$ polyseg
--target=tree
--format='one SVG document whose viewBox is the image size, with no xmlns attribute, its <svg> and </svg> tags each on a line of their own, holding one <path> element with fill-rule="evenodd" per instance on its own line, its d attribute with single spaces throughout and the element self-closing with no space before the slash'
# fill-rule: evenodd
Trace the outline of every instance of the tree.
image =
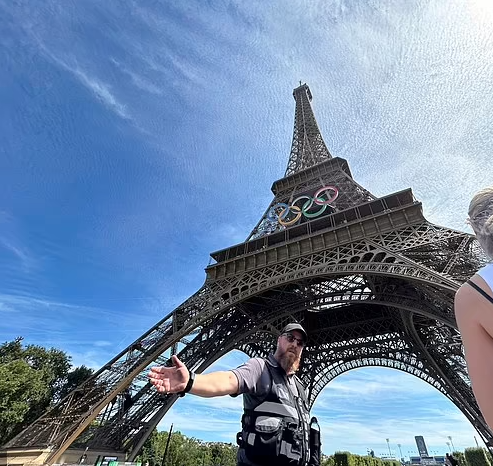
<svg viewBox="0 0 493 466">
<path fill-rule="evenodd" d="M 44 403 L 48 393 L 48 388 L 42 378 L 42 374 L 30 367 L 28 363 L 22 360 L 15 360 L 4 364 L 0 364 L 0 444 L 8 440 L 21 430 L 24 425 L 30 410 L 35 406 Z"/>
<path fill-rule="evenodd" d="M 458 462 L 458 466 L 468 466 L 466 460 L 464 453 L 459 451 L 455 451 L 454 450 L 453 455 L 457 460 Z"/>
<path fill-rule="evenodd" d="M 59 400 L 92 374 L 92 370 L 84 366 L 78 367 L 71 370 L 70 357 L 65 352 L 54 348 L 48 349 L 35 345 L 22 346 L 23 339 L 19 337 L 12 341 L 3 343 L 0 347 L 0 445 L 9 440 L 45 412 L 48 408 Z"/>
<path fill-rule="evenodd" d="M 155 466 L 156 464 L 160 464 L 160 458 L 157 451 L 157 442 L 159 434 L 155 428 L 149 437 L 142 447 L 142 451 L 139 460 L 144 464 L 149 464 L 149 466 Z"/>
<path fill-rule="evenodd" d="M 77 367 L 67 374 L 64 383 L 56 394 L 57 401 L 62 399 L 66 396 L 85 381 L 93 374 L 93 370 L 89 368 L 84 365 Z"/>
<path fill-rule="evenodd" d="M 490 460 L 489 460 L 487 452 L 484 448 L 477 447 L 465 448 L 465 457 L 466 461 L 469 466 L 491 466 Z"/>
</svg>

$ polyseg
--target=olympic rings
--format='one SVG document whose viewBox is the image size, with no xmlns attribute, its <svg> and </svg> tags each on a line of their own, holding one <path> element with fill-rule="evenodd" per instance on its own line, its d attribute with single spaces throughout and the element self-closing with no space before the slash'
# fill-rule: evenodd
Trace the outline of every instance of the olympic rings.
<svg viewBox="0 0 493 466">
<path fill-rule="evenodd" d="M 283 226 L 291 226 L 298 222 L 302 216 L 308 219 L 315 218 L 323 214 L 329 205 L 337 199 L 339 192 L 337 188 L 333 186 L 324 186 L 315 192 L 313 197 L 306 195 L 300 196 L 293 201 L 291 205 L 284 203 L 278 203 L 271 207 L 267 214 L 267 219 L 273 222 L 277 222 Z M 311 210 L 314 204 L 321 207 L 317 211 L 313 212 Z M 332 195 L 328 194 L 330 190 L 334 193 Z M 302 207 L 298 204 L 303 201 Z"/>
</svg>

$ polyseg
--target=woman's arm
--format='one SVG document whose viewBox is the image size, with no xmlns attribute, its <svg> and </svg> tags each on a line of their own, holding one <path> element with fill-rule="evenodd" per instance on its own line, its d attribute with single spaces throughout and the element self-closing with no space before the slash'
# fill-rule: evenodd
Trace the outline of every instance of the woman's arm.
<svg viewBox="0 0 493 466">
<path fill-rule="evenodd" d="M 455 313 L 459 330 L 462 338 L 469 375 L 477 402 L 488 425 L 493 428 L 493 399 L 491 395 L 493 387 L 493 304 L 488 301 L 469 285 L 465 284 L 457 291 L 455 299 Z M 474 281 L 488 293 L 489 288 L 481 278 L 475 276 Z"/>
</svg>

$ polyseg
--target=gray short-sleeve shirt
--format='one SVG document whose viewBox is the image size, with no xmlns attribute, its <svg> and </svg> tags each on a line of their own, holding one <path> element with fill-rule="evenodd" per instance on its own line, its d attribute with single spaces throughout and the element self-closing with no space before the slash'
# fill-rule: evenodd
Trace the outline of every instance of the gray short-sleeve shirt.
<svg viewBox="0 0 493 466">
<path fill-rule="evenodd" d="M 251 358 L 245 363 L 232 371 L 237 377 L 239 385 L 238 394 L 249 394 L 258 397 L 266 396 L 270 388 L 271 380 L 269 371 L 266 365 L 266 361 L 262 358 Z M 297 387 L 294 379 L 294 375 L 287 376 L 287 380 L 292 392 L 297 396 Z M 272 356 L 269 360 L 276 365 L 278 364 Z"/>
<path fill-rule="evenodd" d="M 237 395 L 246 393 L 258 396 L 267 393 L 270 387 L 270 376 L 266 367 L 266 361 L 262 358 L 251 358 L 246 363 L 231 371 L 237 376 L 239 387 Z"/>
</svg>

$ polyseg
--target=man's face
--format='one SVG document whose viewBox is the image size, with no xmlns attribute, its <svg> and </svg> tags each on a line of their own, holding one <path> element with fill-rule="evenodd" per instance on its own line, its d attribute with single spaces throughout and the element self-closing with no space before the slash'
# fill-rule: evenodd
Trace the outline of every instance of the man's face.
<svg viewBox="0 0 493 466">
<path fill-rule="evenodd" d="M 278 338 L 278 346 L 276 352 L 281 360 L 282 364 L 284 368 L 288 367 L 295 371 L 298 369 L 304 344 L 304 338 L 302 333 L 298 330 L 294 330 L 282 335 Z"/>
</svg>

